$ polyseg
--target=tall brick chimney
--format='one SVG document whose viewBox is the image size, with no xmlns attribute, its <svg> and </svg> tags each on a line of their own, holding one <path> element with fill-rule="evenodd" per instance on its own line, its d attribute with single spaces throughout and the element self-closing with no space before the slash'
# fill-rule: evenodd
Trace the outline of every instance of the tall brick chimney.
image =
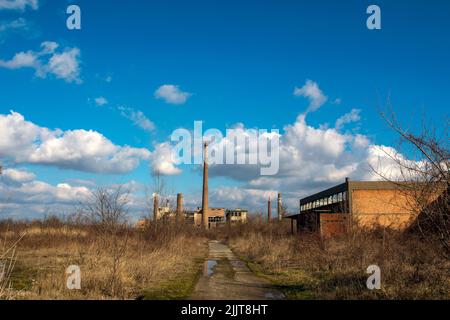
<svg viewBox="0 0 450 320">
<path fill-rule="evenodd" d="M 208 212 L 209 208 L 208 197 L 208 145 L 206 142 L 204 145 L 204 153 L 203 174 L 203 183 L 202 204 L 202 223 L 204 227 L 208 227 Z"/>
<path fill-rule="evenodd" d="M 183 218 L 183 194 L 179 193 L 177 195 L 177 207 L 176 212 L 177 218 L 180 222 Z"/>
<path fill-rule="evenodd" d="M 277 208 L 278 220 L 281 221 L 282 221 L 282 215 L 283 217 L 282 208 L 282 198 L 281 193 L 278 193 Z"/>
<path fill-rule="evenodd" d="M 155 193 L 153 196 L 153 217 L 155 222 L 157 221 L 158 217 L 158 211 L 159 205 L 158 194 Z"/>
<path fill-rule="evenodd" d="M 272 218 L 271 215 L 272 206 L 271 203 L 271 199 L 269 196 L 268 205 L 268 223 L 270 223 Z"/>
</svg>

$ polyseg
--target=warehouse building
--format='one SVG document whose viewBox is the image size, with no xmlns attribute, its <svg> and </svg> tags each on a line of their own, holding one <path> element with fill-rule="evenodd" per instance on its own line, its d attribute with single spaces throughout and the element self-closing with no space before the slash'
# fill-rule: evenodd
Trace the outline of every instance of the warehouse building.
<svg viewBox="0 0 450 320">
<path fill-rule="evenodd" d="M 350 225 L 365 228 L 371 228 L 375 226 L 387 227 L 399 230 L 408 228 L 417 216 L 417 211 L 413 206 L 411 195 L 402 185 L 385 181 L 352 181 L 347 178 L 345 182 L 307 197 L 300 200 L 300 210 L 298 214 L 287 216 L 291 221 L 292 233 L 296 227 L 297 231 L 318 231 L 323 236 L 330 236 L 344 232 Z"/>
</svg>

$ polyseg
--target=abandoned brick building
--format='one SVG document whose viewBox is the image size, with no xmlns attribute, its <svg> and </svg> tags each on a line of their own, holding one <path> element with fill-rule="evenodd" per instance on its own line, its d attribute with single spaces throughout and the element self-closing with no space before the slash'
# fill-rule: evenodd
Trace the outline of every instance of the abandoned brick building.
<svg viewBox="0 0 450 320">
<path fill-rule="evenodd" d="M 321 236 L 329 236 L 342 233 L 350 226 L 369 228 L 376 226 L 388 227 L 399 230 L 408 228 L 417 216 L 417 211 L 412 206 L 411 194 L 398 184 L 385 181 L 352 181 L 347 178 L 345 182 L 307 197 L 300 200 L 300 210 L 298 214 L 290 215 L 292 232 L 296 229 L 298 233 L 300 230 L 320 232 Z"/>
</svg>

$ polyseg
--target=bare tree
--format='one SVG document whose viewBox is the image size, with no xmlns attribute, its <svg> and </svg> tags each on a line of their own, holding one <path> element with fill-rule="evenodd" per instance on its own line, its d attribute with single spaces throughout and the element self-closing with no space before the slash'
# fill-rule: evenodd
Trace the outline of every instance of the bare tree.
<svg viewBox="0 0 450 320">
<path fill-rule="evenodd" d="M 86 216 L 95 228 L 99 240 L 104 250 L 109 253 L 111 260 L 110 269 L 110 273 L 108 281 L 108 287 L 112 296 L 116 296 L 120 294 L 121 290 L 120 269 L 126 250 L 128 241 L 127 214 L 127 206 L 129 202 L 129 191 L 122 189 L 124 188 L 120 186 L 113 189 L 99 188 L 93 192 L 91 197 L 84 206 L 84 212 Z"/>
<path fill-rule="evenodd" d="M 2 247 L 2 251 L 0 254 L 0 300 L 8 300 L 14 298 L 14 291 L 11 286 L 11 276 L 13 272 L 17 259 L 17 252 L 16 252 L 19 242 L 25 237 L 26 233 L 22 233 L 17 240 L 7 246 L 6 245 L 6 238 Z"/>
<path fill-rule="evenodd" d="M 440 253 L 450 259 L 450 209 L 449 205 L 450 185 L 450 160 L 449 137 L 448 133 L 449 125 L 448 116 L 444 121 L 444 127 L 438 129 L 424 120 L 418 133 L 403 127 L 397 118 L 395 113 L 388 103 L 387 111 L 381 113 L 383 118 L 389 126 L 399 137 L 398 153 L 394 154 L 386 152 L 387 156 L 391 159 L 399 170 L 399 175 L 395 178 L 386 175 L 378 170 L 374 170 L 385 179 L 398 184 L 407 193 L 410 200 L 409 206 L 417 210 L 417 218 L 414 227 L 418 229 L 425 239 L 433 243 L 439 243 L 442 249 Z M 406 159 L 399 151 L 404 150 L 412 160 Z"/>
<path fill-rule="evenodd" d="M 153 192 L 151 195 L 147 194 L 147 205 L 150 210 L 149 211 L 153 212 L 153 199 L 155 195 L 158 196 L 158 200 L 159 206 L 169 206 L 170 208 L 174 208 L 174 199 L 169 195 L 171 191 L 173 194 L 173 190 L 168 191 L 168 188 L 165 177 L 160 170 L 154 170 L 152 173 L 153 183 L 153 187 L 152 185 Z"/>
</svg>

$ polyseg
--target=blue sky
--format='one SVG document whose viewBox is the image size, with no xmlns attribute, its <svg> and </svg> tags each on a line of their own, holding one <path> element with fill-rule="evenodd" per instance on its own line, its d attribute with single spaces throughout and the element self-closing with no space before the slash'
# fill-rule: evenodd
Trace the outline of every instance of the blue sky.
<svg viewBox="0 0 450 320">
<path fill-rule="evenodd" d="M 366 25 L 368 1 L 197 1 L 76 1 L 24 0 L 13 10 L 1 6 L 11 0 L 0 0 L 0 74 L 0 114 L 6 118 L 12 109 L 29 122 L 42 128 L 68 130 L 94 130 L 116 146 L 147 150 L 155 155 L 155 146 L 168 141 L 172 131 L 180 127 L 192 129 L 194 120 L 203 120 L 205 128 L 225 129 L 239 122 L 250 128 L 280 129 L 298 122 L 297 116 L 306 110 L 309 102 L 306 97 L 293 95 L 294 88 L 301 88 L 311 79 L 328 99 L 319 109 L 307 116 L 304 126 L 317 135 L 332 129 L 342 136 L 365 136 L 369 142 L 366 146 L 393 146 L 395 138 L 380 119 L 377 108 L 384 105 L 388 94 L 401 119 L 415 127 L 423 111 L 441 126 L 448 113 L 446 102 L 450 82 L 449 3 L 445 1 L 377 1 L 382 13 L 382 30 L 367 30 Z M 291 172 L 294 182 L 284 185 L 277 177 L 265 186 L 238 170 L 212 178 L 211 185 L 218 190 L 211 198 L 219 205 L 261 208 L 266 196 L 279 190 L 286 192 L 292 212 L 299 197 L 340 181 L 335 173 L 308 184 L 318 168 L 310 168 L 305 157 L 301 168 L 286 165 L 285 172 Z M 82 165 L 56 160 L 37 161 L 7 150 L 6 144 L 0 144 L 0 155 L 7 168 L 33 173 L 36 179 L 19 183 L 42 182 L 54 187 L 62 183 L 75 187 L 75 180 L 89 180 L 91 184 L 134 183 L 141 185 L 151 184 L 151 161 L 142 156 L 132 169 L 106 173 L 101 170 L 88 170 Z M 43 65 L 53 56 L 77 50 L 73 59 L 77 64 L 72 73 L 65 74 L 63 70 L 44 66 L 12 68 L 10 62 L 17 53 L 30 51 L 36 56 L 43 51 L 42 42 L 58 43 L 58 49 L 41 57 Z M 167 176 L 168 185 L 175 191 L 186 193 L 192 207 L 198 202 L 201 178 L 193 166 L 181 166 L 182 174 Z M 334 166 L 336 170 L 353 164 L 349 174 L 357 178 L 367 177 L 354 166 L 368 160 L 367 155 L 351 158 L 356 154 L 349 140 L 340 157 L 319 154 L 322 166 Z M 34 215 L 44 212 L 38 200 L 23 190 L 24 198 L 8 201 L 17 205 L 4 206 L 3 212 L 24 216 L 22 206 Z M 67 30 L 65 10 L 70 3 L 79 4 L 82 14 L 82 30 Z M 155 91 L 163 85 L 170 85 L 186 95 L 186 102 L 176 104 L 155 96 Z M 358 109 L 358 118 L 338 130 L 334 127 L 337 119 L 353 110 Z M 148 120 L 155 128 L 136 126 L 136 117 Z M 22 186 L 10 182 L 8 188 L 13 195 Z M 247 202 L 248 196 L 229 196 L 236 193 L 252 195 L 259 201 Z M 295 146 L 302 151 L 310 149 L 301 145 L 302 137 Z M 306 174 L 296 175 L 295 170 L 311 170 Z M 104 98 L 106 104 L 96 105 L 97 98 Z M 52 207 L 52 197 L 48 195 L 47 209 Z M 323 148 L 334 142 L 324 139 Z"/>
</svg>

